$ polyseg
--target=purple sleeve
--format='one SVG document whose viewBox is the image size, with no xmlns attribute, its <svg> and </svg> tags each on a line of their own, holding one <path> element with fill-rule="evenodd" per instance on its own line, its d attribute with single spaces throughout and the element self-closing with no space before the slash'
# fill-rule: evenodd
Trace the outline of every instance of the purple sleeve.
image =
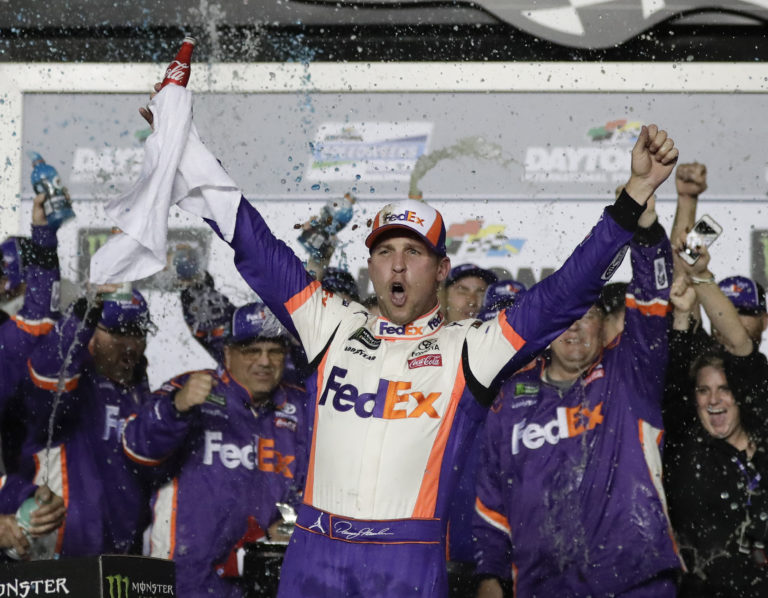
<svg viewBox="0 0 768 598">
<path fill-rule="evenodd" d="M 638 391 L 630 395 L 636 415 L 659 428 L 663 427 L 660 413 L 668 355 L 669 301 L 673 263 L 671 243 L 660 224 L 656 223 L 645 235 L 652 234 L 648 242 L 638 242 L 637 235 L 631 245 L 632 278 L 627 287 L 625 325 L 618 348 L 623 354 L 623 358 L 627 364 L 627 375 L 632 377 L 632 383 Z"/>
<path fill-rule="evenodd" d="M 597 300 L 603 286 L 620 266 L 643 208 L 623 192 L 614 205 L 608 208 L 595 226 L 559 269 L 524 293 L 516 304 L 505 310 L 505 318 L 509 328 L 508 336 L 513 338 L 518 352 L 496 379 L 503 380 L 526 364 L 575 321 L 582 317 Z"/>
<path fill-rule="evenodd" d="M 477 575 L 491 575 L 506 579 L 511 576 L 511 550 L 510 529 L 504 502 L 504 489 L 502 483 L 503 473 L 501 464 L 500 451 L 506 443 L 497 441 L 504 436 L 501 424 L 500 403 L 498 399 L 489 412 L 486 422 L 481 464 L 476 483 L 476 498 L 472 529 L 475 549 L 474 555 Z"/>
<path fill-rule="evenodd" d="M 58 317 L 59 271 L 55 256 L 56 242 L 55 232 L 47 226 L 34 226 L 32 230 L 32 241 L 25 246 L 25 259 L 27 263 L 24 272 L 26 285 L 23 305 L 17 314 L 0 326 L 0 384 L 4 390 L 0 392 L 1 397 L 9 396 L 26 372 L 26 363 L 32 351 L 42 337 L 51 331 Z"/>
<path fill-rule="evenodd" d="M 8 514 L 15 513 L 22 502 L 32 495 L 36 492 L 37 487 L 33 482 L 26 478 L 17 474 L 9 474 L 0 477 L 0 514 Z"/>
<path fill-rule="evenodd" d="M 58 322 L 51 333 L 40 342 L 32 353 L 29 360 L 30 373 L 34 384 L 47 389 L 50 385 L 39 384 L 38 382 L 51 381 L 56 382 L 63 377 L 65 387 L 70 390 L 76 386 L 74 379 L 79 373 L 85 363 L 90 357 L 88 345 L 95 329 L 95 323 L 90 316 L 79 317 L 75 312 L 76 308 L 72 307 L 66 317 Z"/>
<path fill-rule="evenodd" d="M 257 210 L 243 197 L 239 205 L 233 239 L 230 244 L 235 252 L 235 265 L 245 280 L 295 338 L 300 338 L 285 304 L 292 298 L 304 290 L 314 281 L 306 271 L 302 262 L 285 243 L 274 236 Z M 207 221 L 218 234 L 220 234 L 214 222 Z"/>
<path fill-rule="evenodd" d="M 127 419 L 122 438 L 124 452 L 134 462 L 147 466 L 156 466 L 161 464 L 183 444 L 192 423 L 196 415 L 196 409 L 184 414 L 178 412 L 173 403 L 175 392 L 183 386 L 184 381 L 188 375 L 184 375 L 165 384 L 134 414 Z"/>
</svg>

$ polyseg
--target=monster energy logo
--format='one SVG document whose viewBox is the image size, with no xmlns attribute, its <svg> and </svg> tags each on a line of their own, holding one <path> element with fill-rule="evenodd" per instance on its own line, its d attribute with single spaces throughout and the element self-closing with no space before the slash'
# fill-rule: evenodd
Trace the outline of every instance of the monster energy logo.
<svg viewBox="0 0 768 598">
<path fill-rule="evenodd" d="M 105 577 L 109 585 L 109 598 L 129 598 L 129 578 L 121 575 L 113 575 Z"/>
</svg>

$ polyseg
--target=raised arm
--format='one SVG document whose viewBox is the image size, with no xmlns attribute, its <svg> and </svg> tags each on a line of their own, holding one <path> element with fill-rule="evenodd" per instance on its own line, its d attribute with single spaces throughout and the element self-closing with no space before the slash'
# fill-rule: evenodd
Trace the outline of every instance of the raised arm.
<svg viewBox="0 0 768 598">
<path fill-rule="evenodd" d="M 624 190 L 614 204 L 608 207 L 597 224 L 559 270 L 527 291 L 516 304 L 502 312 L 497 320 L 492 321 L 467 337 L 470 348 L 468 359 L 470 384 L 474 386 L 474 394 L 481 401 L 492 399 L 500 382 L 529 361 L 590 308 L 598 298 L 602 287 L 620 266 L 626 247 L 637 228 L 639 218 L 647 202 L 672 171 L 678 154 L 673 142 L 664 131 L 651 124 L 643 128 L 632 151 L 631 174 Z M 491 355 L 470 345 L 496 341 L 501 334 L 510 346 L 506 351 L 498 350 Z"/>
<path fill-rule="evenodd" d="M 736 308 L 719 287 L 714 276 L 709 269 L 710 253 L 706 247 L 702 246 L 697 249 L 701 255 L 693 265 L 689 265 L 681 260 L 680 267 L 692 284 L 697 300 L 709 318 L 713 329 L 717 330 L 720 336 L 720 340 L 727 351 L 738 356 L 747 356 L 753 351 L 753 343 L 740 319 Z"/>
<path fill-rule="evenodd" d="M 182 376 L 164 384 L 140 410 L 128 418 L 123 433 L 123 449 L 127 456 L 133 461 L 146 466 L 156 466 L 161 464 L 182 446 L 198 414 L 197 406 L 205 402 L 213 386 L 213 376 L 208 372 L 196 372 L 191 374 Z"/>
<path fill-rule="evenodd" d="M 704 164 L 694 162 L 677 165 L 675 181 L 677 192 L 677 198 L 676 211 L 670 236 L 673 240 L 686 235 L 693 227 L 696 217 L 697 205 L 699 197 L 707 188 L 707 170 Z M 675 272 L 678 273 L 681 260 L 675 252 Z"/>
</svg>

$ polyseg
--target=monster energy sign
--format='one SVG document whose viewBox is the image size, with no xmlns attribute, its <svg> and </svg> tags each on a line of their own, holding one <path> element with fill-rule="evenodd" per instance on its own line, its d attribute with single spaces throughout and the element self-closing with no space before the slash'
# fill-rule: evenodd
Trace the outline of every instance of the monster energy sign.
<svg viewBox="0 0 768 598">
<path fill-rule="evenodd" d="M 161 559 L 123 555 L 102 555 L 104 556 L 28 562 L 0 562 L 0 597 L 31 598 L 42 596 L 50 598 L 175 598 L 175 566 L 173 562 Z"/>
<path fill-rule="evenodd" d="M 129 578 L 121 575 L 110 575 L 105 578 L 108 584 L 109 592 L 109 598 L 129 598 Z"/>
<path fill-rule="evenodd" d="M 106 576 L 105 579 L 108 590 L 108 596 L 104 598 L 148 598 L 158 596 L 175 596 L 173 584 L 163 584 L 150 581 L 137 581 L 131 582 L 128 576 L 117 574 Z"/>
</svg>

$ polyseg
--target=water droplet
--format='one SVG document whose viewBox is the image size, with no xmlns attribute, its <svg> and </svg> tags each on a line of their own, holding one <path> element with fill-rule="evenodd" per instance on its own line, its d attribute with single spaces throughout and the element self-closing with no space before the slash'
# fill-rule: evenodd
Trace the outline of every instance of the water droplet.
<svg viewBox="0 0 768 598">
<path fill-rule="evenodd" d="M 320 185 L 318 184 L 313 184 L 311 187 L 311 188 L 313 191 L 317 191 L 320 190 Z"/>
<path fill-rule="evenodd" d="M 729 493 L 725 491 L 723 493 L 722 491 L 721 495 L 720 495 L 722 499 L 728 499 L 729 497 Z"/>
</svg>

